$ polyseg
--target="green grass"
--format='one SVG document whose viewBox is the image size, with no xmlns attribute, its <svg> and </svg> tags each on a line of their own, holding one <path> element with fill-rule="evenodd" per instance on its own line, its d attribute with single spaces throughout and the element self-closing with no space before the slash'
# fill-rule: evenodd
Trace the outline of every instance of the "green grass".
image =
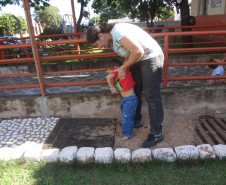
<svg viewBox="0 0 226 185">
<path fill-rule="evenodd" d="M 69 165 L 57 163 L 53 164 L 37 163 L 34 162 L 24 163 L 18 161 L 6 162 L 0 162 L 0 185 L 24 185 L 28 184 L 47 185 L 72 185 L 76 184 L 87 185 L 120 185 L 124 184 L 133 185 L 166 185 L 164 184 L 171 185 L 181 184 L 186 185 L 196 185 L 200 184 L 209 185 L 221 185 L 226 184 L 226 160 L 214 160 L 202 161 L 198 160 L 194 161 L 178 161 L 174 163 L 166 163 L 157 161 L 141 164 L 122 164 L 114 162 L 114 163 L 106 165 L 100 164 L 93 164 L 83 165 L 76 163 Z"/>
</svg>

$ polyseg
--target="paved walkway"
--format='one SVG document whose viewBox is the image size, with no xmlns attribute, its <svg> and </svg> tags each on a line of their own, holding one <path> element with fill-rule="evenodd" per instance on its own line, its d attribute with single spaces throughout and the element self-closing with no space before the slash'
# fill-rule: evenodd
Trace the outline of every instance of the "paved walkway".
<svg viewBox="0 0 226 185">
<path fill-rule="evenodd" d="M 89 81 L 93 81 L 104 80 L 106 76 L 106 71 L 100 72 L 92 72 L 78 73 L 68 74 L 46 75 L 44 77 L 45 83 L 55 83 L 72 82 Z M 87 86 L 77 86 L 55 87 L 50 87 L 46 88 L 48 94 L 71 93 L 77 92 L 94 91 L 104 91 L 109 90 L 108 85 L 91 85 Z M 170 68 L 168 72 L 168 76 L 193 76 L 210 75 L 212 71 L 206 66 L 189 66 L 187 67 L 174 67 Z M 10 85 L 33 84 L 38 84 L 38 80 L 36 76 L 26 76 L 22 77 L 0 77 L 0 86 Z M 39 88 L 29 88 L 25 89 L 20 89 L 0 90 L 0 96 L 24 95 L 40 95 L 41 93 Z M 168 82 L 168 87 L 172 87 L 195 86 L 207 86 L 206 80 L 195 80 L 191 81 L 176 81 Z"/>
<path fill-rule="evenodd" d="M 0 123 L 0 148 L 3 147 L 15 147 L 20 145 L 23 144 L 28 141 L 32 141 L 38 143 L 45 143 L 45 142 L 52 131 L 56 125 L 59 119 L 60 118 L 54 118 L 54 117 L 43 119 L 39 117 L 37 118 L 18 119 L 6 120 L 2 120 Z"/>
</svg>

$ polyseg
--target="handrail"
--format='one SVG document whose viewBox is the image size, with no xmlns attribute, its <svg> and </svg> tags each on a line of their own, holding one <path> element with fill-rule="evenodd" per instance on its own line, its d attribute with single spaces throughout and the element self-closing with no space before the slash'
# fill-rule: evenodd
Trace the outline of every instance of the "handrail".
<svg viewBox="0 0 226 185">
<path fill-rule="evenodd" d="M 153 33 L 149 34 L 153 37 L 164 37 L 164 45 L 163 49 L 165 57 L 164 66 L 163 79 L 162 77 L 163 83 L 163 87 L 166 88 L 167 86 L 167 82 L 171 81 L 192 80 L 218 79 L 222 79 L 226 78 L 226 75 L 220 76 L 188 76 L 168 77 L 168 68 L 175 66 L 194 66 L 216 64 L 221 64 L 219 63 L 209 63 L 205 62 L 199 63 L 180 63 L 176 64 L 168 62 L 168 55 L 171 53 L 188 53 L 218 51 L 226 51 L 226 47 L 212 47 L 190 48 L 179 48 L 181 49 L 175 48 L 169 48 L 169 37 L 182 36 L 219 35 L 226 35 L 226 30 L 218 30 L 216 31 L 199 31 L 177 32 L 173 32 Z M 114 57 L 119 56 L 113 52 L 109 52 L 107 53 L 102 53 L 80 54 L 75 54 L 56 56 L 44 56 L 46 57 L 41 56 L 39 57 L 41 62 L 46 61 L 65 60 L 78 59 L 93 58 Z M 77 82 L 55 83 L 44 83 L 44 87 L 53 87 L 66 86 L 83 85 L 106 84 L 106 80 L 102 80 L 100 81 L 89 81 Z M 36 42 L 37 46 L 64 44 L 74 43 L 76 44 L 85 43 L 87 39 L 81 38 L 83 39 L 57 40 L 59 41 L 46 41 Z M 42 75 L 46 75 L 61 74 L 82 72 L 99 71 L 103 71 L 107 69 L 101 67 L 101 69 L 77 70 L 69 71 L 47 72 L 42 72 L 41 76 Z M 17 63 L 30 62 L 34 62 L 34 60 L 31 56 L 27 58 L 5 59 L 0 59 L 0 64 Z M 36 88 L 40 87 L 40 84 L 30 84 L 26 85 L 19 85 L 1 86 L 0 89 L 28 88 Z M 0 50 L 3 49 L 16 48 L 31 47 L 31 43 L 22 43 L 24 44 L 8 45 L 0 45 Z M 0 77 L 19 76 L 31 76 L 38 75 L 35 73 L 24 73 L 22 74 L 0 74 Z M 155 29 L 163 29 L 160 26 Z M 72 50 L 75 52 L 83 50 Z M 163 27 L 164 28 L 168 27 Z"/>
<path fill-rule="evenodd" d="M 153 37 L 163 37 L 167 34 L 169 36 L 192 36 L 209 35 L 221 35 L 226 34 L 226 31 L 224 30 L 218 30 L 216 31 L 195 31 L 189 32 L 191 31 L 185 32 L 169 32 L 159 33 L 155 33 L 149 34 Z M 86 41 L 87 40 L 83 38 L 81 39 L 75 39 L 65 40 L 51 41 L 47 41 L 37 42 L 38 47 L 39 46 L 50 45 L 65 44 L 74 43 L 76 44 L 81 43 L 85 43 Z M 16 44 L 16 48 L 31 47 L 31 44 L 29 43 L 26 43 L 22 44 Z M 4 49 L 15 48 L 15 45 L 0 45 L 0 49 Z"/>
<path fill-rule="evenodd" d="M 226 27 L 226 24 L 222 25 L 208 25 L 192 26 L 176 26 L 160 27 L 142 27 L 142 29 L 147 30 L 156 30 L 167 29 L 171 30 L 172 29 L 179 29 L 194 28 L 211 28 L 222 27 Z"/>
</svg>

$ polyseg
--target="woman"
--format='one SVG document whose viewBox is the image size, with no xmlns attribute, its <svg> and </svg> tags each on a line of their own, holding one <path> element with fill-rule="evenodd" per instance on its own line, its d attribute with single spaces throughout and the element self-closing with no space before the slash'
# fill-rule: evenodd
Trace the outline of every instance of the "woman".
<svg viewBox="0 0 226 185">
<path fill-rule="evenodd" d="M 162 75 L 164 56 L 161 48 L 155 40 L 147 33 L 143 30 L 137 26 L 131 24 L 125 23 L 112 24 L 104 23 L 103 25 L 90 27 L 87 31 L 87 42 L 99 48 L 104 48 L 109 47 L 110 42 L 114 51 L 120 56 L 125 58 L 124 64 L 118 69 L 118 74 L 119 78 L 125 78 L 126 70 L 130 68 L 130 70 L 136 83 L 135 87 L 135 92 L 138 98 L 138 106 L 134 122 L 136 127 L 142 126 L 141 119 L 141 105 L 142 101 L 141 98 L 143 87 L 144 89 L 144 93 L 146 97 L 149 109 L 149 115 L 151 128 L 150 129 L 150 133 L 148 137 L 144 142 L 142 146 L 144 148 L 151 148 L 163 140 L 162 129 L 162 123 L 164 114 L 163 111 L 161 98 L 160 91 L 160 87 Z"/>
</svg>

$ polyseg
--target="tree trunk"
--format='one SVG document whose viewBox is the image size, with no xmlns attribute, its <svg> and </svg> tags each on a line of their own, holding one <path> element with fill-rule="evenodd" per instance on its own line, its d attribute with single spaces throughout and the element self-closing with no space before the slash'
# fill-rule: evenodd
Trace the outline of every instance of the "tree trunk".
<svg viewBox="0 0 226 185">
<path fill-rule="evenodd" d="M 148 16 L 146 20 L 147 26 L 148 28 L 149 26 L 149 19 L 148 21 L 149 17 Z"/>
<path fill-rule="evenodd" d="M 81 21 L 83 17 L 84 1 L 85 0 L 81 0 L 81 4 L 80 15 L 78 20 L 77 25 L 78 32 L 80 32 L 80 27 Z"/>
<path fill-rule="evenodd" d="M 188 0 L 183 0 L 181 6 L 180 4 L 181 18 L 181 26 L 189 26 L 190 24 L 190 20 L 189 18 L 190 14 L 189 9 Z M 192 36 L 183 36 L 182 38 L 182 42 L 185 43 L 192 43 L 193 41 Z M 191 44 L 183 44 L 182 47 L 185 48 L 193 47 L 193 45 Z M 191 29 L 189 28 L 185 28 L 187 29 L 182 29 L 182 31 L 191 31 Z"/>
</svg>

